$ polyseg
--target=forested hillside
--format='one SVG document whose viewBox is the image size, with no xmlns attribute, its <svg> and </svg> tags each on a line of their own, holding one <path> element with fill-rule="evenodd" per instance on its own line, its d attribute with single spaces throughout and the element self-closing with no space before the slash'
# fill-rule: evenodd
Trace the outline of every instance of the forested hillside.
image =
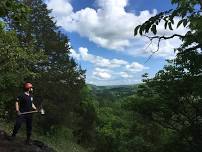
<svg viewBox="0 0 202 152">
<path fill-rule="evenodd" d="M 50 15 L 51 10 L 48 10 L 46 5 L 43 0 L 1 0 L 0 3 L 0 118 L 0 130 L 5 129 L 8 133 L 12 127 L 16 113 L 14 106 L 17 95 L 22 91 L 22 86 L 24 82 L 32 82 L 34 87 L 35 104 L 38 106 L 42 104 L 46 112 L 45 116 L 34 115 L 33 138 L 42 140 L 59 152 L 81 152 L 85 151 L 92 152 L 202 152 L 202 41 L 201 37 L 202 33 L 202 0 L 171 0 L 172 4 L 176 6 L 175 8 L 164 12 L 161 12 L 144 23 L 134 28 L 134 36 L 145 36 L 151 40 L 157 39 L 158 45 L 163 40 L 179 37 L 182 43 L 179 47 L 174 50 L 169 51 L 176 51 L 176 56 L 173 60 L 168 60 L 163 69 L 156 73 L 152 79 L 147 73 L 142 76 L 143 82 L 137 85 L 121 86 L 99 86 L 85 84 L 85 69 L 82 69 L 70 55 L 70 41 L 67 36 L 62 33 Z M 187 27 L 188 32 L 184 35 L 175 34 L 170 36 L 158 35 L 158 27 L 160 22 L 164 22 L 164 29 L 172 30 L 181 26 Z M 24 135 L 22 131 L 19 136 L 23 138 Z M 158 49 L 153 53 L 158 53 Z"/>
<path fill-rule="evenodd" d="M 47 136 L 47 139 L 51 139 L 50 136 L 57 140 L 69 138 L 79 129 L 78 122 L 81 121 L 82 117 L 78 111 L 82 108 L 81 106 L 82 98 L 81 93 L 85 85 L 85 71 L 81 69 L 69 55 L 70 51 L 69 39 L 66 35 L 62 34 L 50 15 L 50 11 L 42 0 L 25 0 L 21 1 L 9 0 L 1 0 L 0 5 L 0 85 L 0 115 L 2 123 L 4 121 L 13 123 L 16 115 L 14 106 L 16 98 L 23 90 L 23 84 L 26 82 L 31 82 L 34 87 L 34 101 L 37 106 L 43 105 L 45 107 L 47 115 L 44 117 L 36 116 L 34 124 L 35 133 L 41 136 Z M 56 135 L 63 135 L 60 137 Z"/>
<path fill-rule="evenodd" d="M 88 85 L 90 90 L 91 90 L 92 94 L 94 97 L 99 103 L 100 104 L 107 104 L 115 102 L 120 99 L 124 99 L 122 98 L 127 97 L 134 94 L 137 91 L 138 85 L 125 85 L 109 86 L 102 86 Z"/>
</svg>

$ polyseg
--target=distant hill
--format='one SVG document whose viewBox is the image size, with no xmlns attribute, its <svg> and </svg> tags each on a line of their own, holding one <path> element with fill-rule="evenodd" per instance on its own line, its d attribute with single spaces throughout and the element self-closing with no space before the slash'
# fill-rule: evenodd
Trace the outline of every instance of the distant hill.
<svg viewBox="0 0 202 152">
<path fill-rule="evenodd" d="M 92 92 L 93 95 L 97 101 L 102 103 L 107 102 L 116 102 L 116 101 L 124 98 L 125 97 L 135 94 L 136 91 L 139 84 L 133 85 L 122 85 L 106 86 L 99 86 L 88 84 L 88 86 Z"/>
</svg>

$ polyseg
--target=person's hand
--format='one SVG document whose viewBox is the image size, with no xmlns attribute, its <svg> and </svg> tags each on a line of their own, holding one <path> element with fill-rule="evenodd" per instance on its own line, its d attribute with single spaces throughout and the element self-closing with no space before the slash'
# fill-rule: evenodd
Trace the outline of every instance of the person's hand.
<svg viewBox="0 0 202 152">
<path fill-rule="evenodd" d="M 17 111 L 17 114 L 18 116 L 22 114 L 21 113 L 20 111 Z"/>
<path fill-rule="evenodd" d="M 39 111 L 38 108 L 33 108 L 34 111 L 38 112 Z"/>
</svg>

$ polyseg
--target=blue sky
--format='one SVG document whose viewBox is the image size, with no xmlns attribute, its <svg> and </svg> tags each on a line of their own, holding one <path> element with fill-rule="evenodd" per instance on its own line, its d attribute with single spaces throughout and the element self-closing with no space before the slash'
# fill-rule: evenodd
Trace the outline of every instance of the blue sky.
<svg viewBox="0 0 202 152">
<path fill-rule="evenodd" d="M 150 77 L 153 77 L 158 70 L 162 69 L 166 59 L 174 58 L 173 48 L 180 46 L 180 40 L 176 38 L 176 39 L 161 42 L 159 51 L 146 63 L 145 62 L 151 54 L 151 52 L 156 50 L 157 46 L 154 40 L 151 45 L 148 46 L 149 40 L 145 37 L 138 36 L 134 38 L 133 33 L 134 28 L 159 12 L 173 8 L 169 0 L 93 0 L 46 0 L 49 9 L 52 9 L 52 16 L 56 19 L 57 25 L 61 27 L 63 32 L 69 37 L 72 46 L 71 55 L 83 69 L 86 69 L 86 82 L 96 85 L 122 85 L 140 83 L 142 74 L 149 73 Z M 161 23 L 158 28 L 158 35 L 170 35 L 174 33 L 185 33 L 186 29 L 181 27 L 173 31 L 169 31 L 164 29 L 163 23 Z"/>
</svg>

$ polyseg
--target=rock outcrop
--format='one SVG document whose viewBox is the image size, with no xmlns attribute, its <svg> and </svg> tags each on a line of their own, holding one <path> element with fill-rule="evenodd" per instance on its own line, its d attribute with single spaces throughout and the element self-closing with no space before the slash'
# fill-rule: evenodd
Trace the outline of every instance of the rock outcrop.
<svg viewBox="0 0 202 152">
<path fill-rule="evenodd" d="M 37 140 L 33 140 L 30 145 L 25 144 L 24 139 L 23 139 L 19 137 L 14 138 L 16 139 L 11 139 L 7 133 L 5 131 L 1 130 L 0 131 L 0 152 L 56 152 L 55 150 L 49 147 L 45 144 L 42 142 Z"/>
</svg>

